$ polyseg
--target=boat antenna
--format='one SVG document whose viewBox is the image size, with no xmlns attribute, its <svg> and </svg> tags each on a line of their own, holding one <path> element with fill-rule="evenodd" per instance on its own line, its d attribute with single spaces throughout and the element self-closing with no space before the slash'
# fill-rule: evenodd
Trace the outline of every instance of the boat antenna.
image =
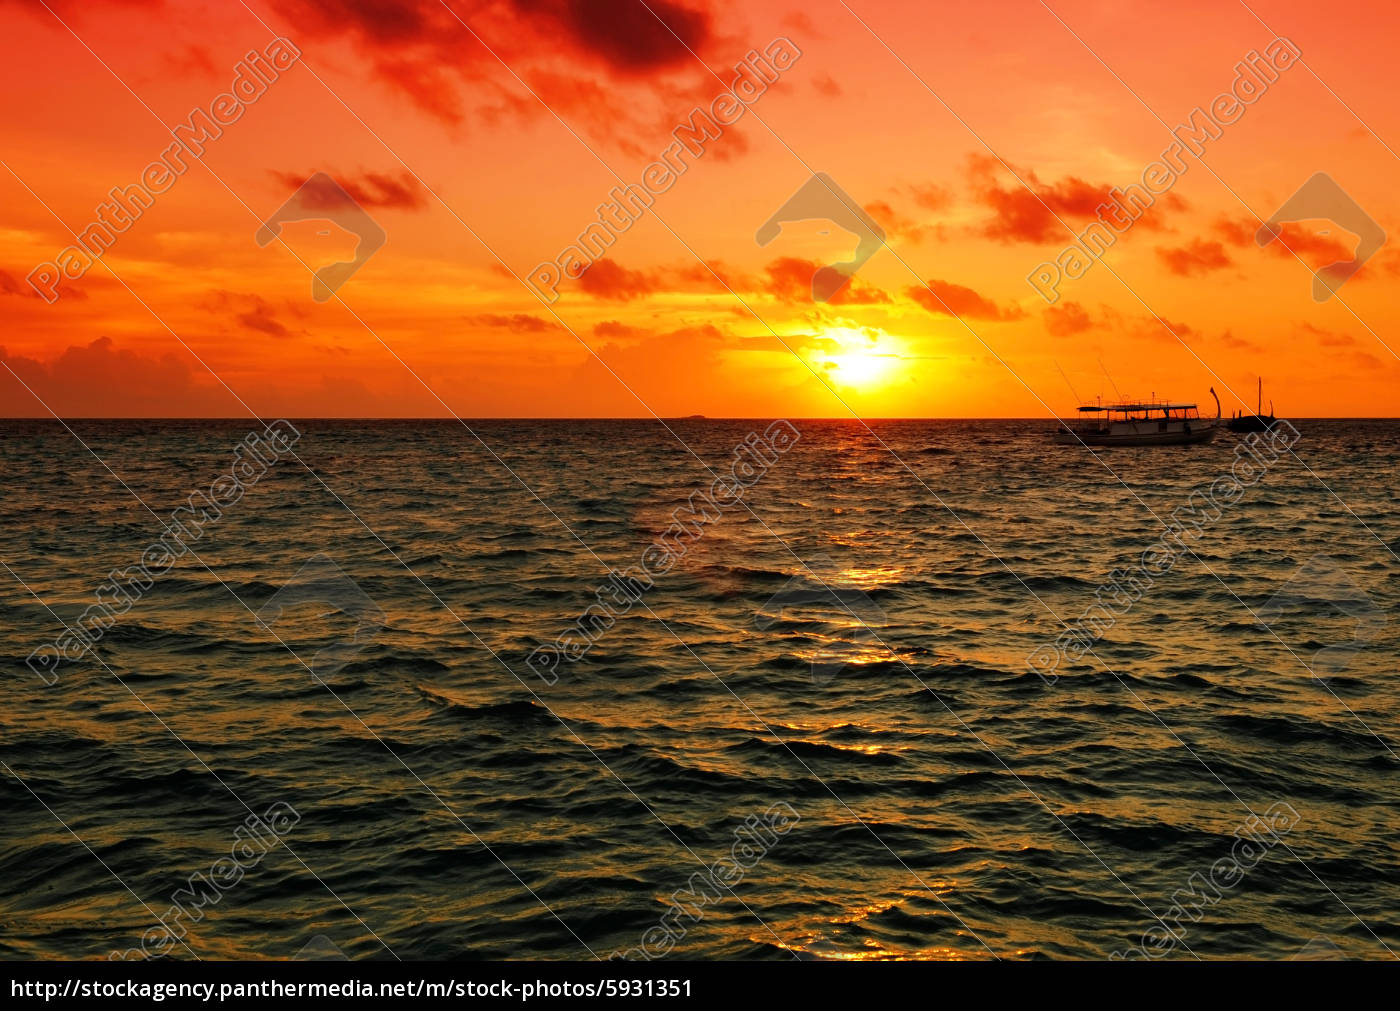
<svg viewBox="0 0 1400 1011">
<path fill-rule="evenodd" d="M 1056 360 L 1055 362 L 1056 366 L 1065 382 L 1070 389 L 1072 394 L 1075 398 L 1077 404 L 1081 404 L 1086 403 L 1079 396 L 1062 368 Z"/>
<path fill-rule="evenodd" d="M 1119 391 L 1103 363 L 1101 357 L 1097 359 L 1103 373 L 1115 390 L 1115 394 L 1118 398 L 1120 402 L 1125 401 L 1120 391 Z"/>
</svg>

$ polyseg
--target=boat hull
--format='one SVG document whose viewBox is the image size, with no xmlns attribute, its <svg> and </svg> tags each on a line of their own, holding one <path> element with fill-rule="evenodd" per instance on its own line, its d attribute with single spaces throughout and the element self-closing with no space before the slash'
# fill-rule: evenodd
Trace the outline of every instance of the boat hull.
<svg viewBox="0 0 1400 1011">
<path fill-rule="evenodd" d="M 1245 433 L 1268 431 L 1272 427 L 1276 420 L 1273 416 L 1257 416 L 1241 416 L 1230 419 L 1227 424 L 1230 431 Z"/>
<path fill-rule="evenodd" d="M 1221 426 L 1215 425 L 1194 426 L 1189 430 L 1175 430 L 1163 432 L 1141 432 L 1111 433 L 1088 431 L 1057 431 L 1054 436 L 1054 443 L 1064 445 L 1115 446 L 1132 447 L 1170 445 L 1183 445 L 1209 443 L 1214 437 Z"/>
</svg>

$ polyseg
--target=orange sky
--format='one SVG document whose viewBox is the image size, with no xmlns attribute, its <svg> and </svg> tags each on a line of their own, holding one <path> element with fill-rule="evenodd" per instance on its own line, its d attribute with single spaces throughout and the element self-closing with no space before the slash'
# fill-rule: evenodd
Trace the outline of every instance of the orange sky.
<svg viewBox="0 0 1400 1011">
<path fill-rule="evenodd" d="M 63 416 L 648 416 L 1051 416 L 1096 395 L 1168 395 L 1209 404 L 1213 384 L 1230 412 L 1264 374 L 1267 394 L 1289 416 L 1394 416 L 1400 369 L 1394 284 L 1400 275 L 1400 116 L 1394 54 L 1400 10 L 1375 0 L 1339 8 L 1290 0 L 1164 4 L 1063 0 L 938 5 L 862 0 L 703 6 L 700 1 L 548 0 L 346 3 L 329 0 L 75 3 L 0 2 L 4 219 L 0 226 L 0 416 L 46 416 L 45 404 Z M 784 36 L 802 55 L 676 179 L 580 280 L 564 280 L 548 306 L 521 280 L 576 240 L 620 179 L 638 183 L 697 105 L 709 106 L 745 54 Z M 1236 118 L 1083 277 L 1063 282 L 1051 307 L 1026 280 L 1089 223 L 1111 189 L 1136 183 L 1174 139 L 1168 131 L 1232 86 L 1238 61 L 1267 49 L 1277 33 L 1303 54 Z M 102 261 L 46 302 L 26 279 L 92 222 L 111 188 L 133 184 L 172 142 L 169 130 L 228 90 L 242 58 L 283 35 L 302 53 L 113 243 Z M 1325 303 L 1313 300 L 1311 270 L 1349 256 L 1356 238 L 1333 223 L 1304 221 L 1261 250 L 1254 230 L 1315 172 L 1326 172 L 1393 238 Z M 326 302 L 312 299 L 311 270 L 347 257 L 354 241 L 325 222 L 293 222 L 267 247 L 253 241 L 258 227 L 315 171 L 334 177 L 385 231 L 388 241 Z M 851 258 L 856 237 L 819 220 L 790 223 L 763 248 L 754 233 L 816 171 L 827 173 L 885 229 L 888 241 L 830 304 L 811 300 L 810 277 L 819 264 Z"/>
</svg>

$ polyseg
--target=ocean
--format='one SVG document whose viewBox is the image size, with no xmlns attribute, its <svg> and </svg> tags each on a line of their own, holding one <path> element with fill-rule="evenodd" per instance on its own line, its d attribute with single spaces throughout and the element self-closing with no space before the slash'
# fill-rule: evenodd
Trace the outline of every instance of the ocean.
<svg viewBox="0 0 1400 1011">
<path fill-rule="evenodd" d="M 1400 948 L 1400 776 L 1396 660 L 1400 652 L 1400 421 L 1298 420 L 1293 448 L 1274 454 L 1227 432 L 1208 445 L 1090 451 L 1050 444 L 1050 421 L 793 421 L 791 434 L 768 419 L 645 421 L 290 421 L 281 441 L 245 421 L 0 421 L 0 617 L 7 703 L 0 712 L 0 953 L 6 958 L 288 958 L 326 952 L 354 959 L 771 959 L 1392 958 Z"/>
</svg>

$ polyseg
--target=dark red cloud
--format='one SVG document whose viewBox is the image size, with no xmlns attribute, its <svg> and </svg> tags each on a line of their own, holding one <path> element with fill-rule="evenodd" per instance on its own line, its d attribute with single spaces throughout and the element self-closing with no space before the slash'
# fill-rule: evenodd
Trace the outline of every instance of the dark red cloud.
<svg viewBox="0 0 1400 1011">
<path fill-rule="evenodd" d="M 812 279 L 817 270 L 824 265 L 818 261 L 791 257 L 781 257 L 767 264 L 764 269 L 767 279 L 763 292 L 788 302 L 799 303 L 812 302 Z M 879 288 L 854 277 L 829 300 L 828 305 L 857 305 L 890 304 L 892 300 L 889 295 Z"/>
<path fill-rule="evenodd" d="M 0 414 L 10 417 L 50 417 L 48 408 L 61 417 L 176 417 L 241 416 L 247 413 L 232 395 L 212 381 L 196 383 L 188 356 L 168 353 L 155 358 L 117 348 L 111 338 L 103 336 L 84 346 L 72 345 L 53 361 L 45 362 L 0 351 Z"/>
<path fill-rule="evenodd" d="M 529 80 L 532 67 L 566 68 L 579 84 L 590 83 L 599 71 L 617 77 L 647 78 L 681 69 L 713 80 L 691 51 L 704 60 L 716 37 L 714 15 L 702 6 L 666 0 L 512 0 L 487 5 L 452 0 L 445 6 L 438 0 L 279 0 L 277 8 L 291 37 L 347 38 L 367 61 L 370 74 L 450 126 L 463 122 L 465 93 L 478 103 L 516 103 L 519 111 L 534 115 L 541 110 L 516 87 L 502 81 L 494 53 Z"/>
<path fill-rule="evenodd" d="M 277 338 L 287 338 L 292 336 L 292 332 L 272 315 L 271 307 L 259 299 L 259 304 L 249 311 L 238 315 L 235 319 L 246 328 L 261 332 Z"/>
<path fill-rule="evenodd" d="M 611 320 L 597 323 L 592 330 L 595 336 L 606 338 L 640 338 L 649 336 L 652 332 L 645 329 L 625 324 L 618 321 Z"/>
<path fill-rule="evenodd" d="M 1202 275 L 1230 266 L 1233 262 L 1223 245 L 1218 241 L 1196 238 L 1181 247 L 1158 247 L 1157 254 L 1171 273 L 1186 277 Z"/>
<path fill-rule="evenodd" d="M 930 279 L 925 287 L 910 287 L 905 293 L 929 312 L 937 315 L 954 316 L 970 319 L 994 321 L 1003 321 L 1021 318 L 1025 315 L 1023 310 L 1013 305 L 1005 310 L 970 288 L 942 280 Z"/>
<path fill-rule="evenodd" d="M 1005 243 L 1036 243 L 1069 242 L 1071 230 L 1081 230 L 1085 223 L 1098 217 L 1099 208 L 1106 204 L 1115 206 L 1114 185 L 1106 183 L 1093 183 L 1073 175 L 1052 183 L 1043 183 L 1033 170 L 1012 166 L 1014 176 L 995 158 L 974 153 L 969 155 L 967 177 L 975 199 L 995 214 L 980 226 L 980 235 Z M 1157 197 L 1146 210 L 1118 211 L 1119 228 L 1127 218 L 1134 218 L 1133 225 L 1156 231 L 1165 229 L 1164 212 L 1186 210 L 1186 202 L 1171 192 Z M 1140 186 L 1128 189 L 1143 193 L 1143 204 L 1153 196 Z M 1106 209 L 1105 220 L 1114 220 Z M 1125 196 L 1121 205 L 1129 204 Z"/>
<path fill-rule="evenodd" d="M 381 80 L 407 97 L 422 110 L 451 126 L 460 126 L 465 119 L 466 111 L 455 81 L 446 68 L 416 58 L 385 56 L 375 61 L 375 70 Z"/>
<path fill-rule="evenodd" d="M 602 259 L 591 264 L 578 278 L 578 285 L 586 293 L 596 298 L 618 301 L 629 301 L 659 290 L 663 287 L 662 279 L 655 274 L 623 267 L 609 259 Z"/>
<path fill-rule="evenodd" d="M 273 306 L 261 296 L 254 294 L 245 294 L 221 290 L 215 290 L 199 301 L 198 307 L 214 314 L 219 321 L 229 317 L 241 327 L 281 339 L 305 335 L 306 331 L 293 331 L 280 321 Z M 284 309 L 290 314 L 299 315 L 299 309 L 290 303 L 284 303 Z"/>
<path fill-rule="evenodd" d="M 363 208 L 383 208 L 409 210 L 422 210 L 428 206 L 428 196 L 411 173 L 406 170 L 397 174 L 376 172 L 350 173 L 326 173 L 353 199 Z M 343 200 L 339 192 L 329 185 L 320 185 L 318 181 L 302 194 L 301 202 L 309 210 L 336 210 L 342 208 Z M 295 191 L 310 179 L 313 174 L 271 170 L 271 175 L 289 191 Z"/>
<path fill-rule="evenodd" d="M 690 51 L 698 52 L 706 48 L 713 34 L 709 13 L 664 0 L 649 0 L 644 4 L 638 0 L 565 0 L 561 3 L 539 3 L 528 0 L 514 0 L 517 9 L 550 17 L 580 49 L 597 57 L 611 69 L 627 73 L 642 73 L 693 59 Z"/>
<path fill-rule="evenodd" d="M 913 244 L 919 244 L 927 236 L 929 229 L 922 223 L 897 211 L 888 201 L 878 200 L 865 205 L 864 209 L 880 224 L 889 236 L 899 240 L 905 240 Z"/>
<path fill-rule="evenodd" d="M 479 314 L 467 317 L 467 322 L 476 326 L 509 330 L 513 332 L 543 332 L 557 328 L 558 324 L 552 320 L 521 313 L 515 314 Z"/>
<path fill-rule="evenodd" d="M 670 273 L 675 286 L 681 290 L 695 290 L 708 293 L 727 294 L 731 292 L 754 292 L 762 290 L 764 286 L 756 277 L 720 260 L 709 260 L 702 263 L 686 264 L 673 269 Z"/>
<path fill-rule="evenodd" d="M 1281 258 L 1292 259 L 1295 254 L 1315 269 L 1339 261 L 1351 260 L 1355 252 L 1355 241 L 1348 243 L 1329 235 L 1324 235 L 1296 223 L 1283 223 L 1278 230 L 1278 237 L 1261 249 Z M 1240 247 L 1258 246 L 1254 238 L 1261 223 L 1253 217 L 1234 219 L 1222 216 L 1215 224 L 1215 229 L 1227 242 Z"/>
<path fill-rule="evenodd" d="M 0 296 L 31 297 L 40 297 L 37 291 L 26 282 L 21 281 L 6 271 L 0 269 Z M 70 294 L 74 293 L 65 288 L 62 294 L 66 297 Z M 84 292 L 78 297 L 87 297 Z"/>
<path fill-rule="evenodd" d="M 1043 314 L 1046 331 L 1051 335 L 1059 337 L 1070 336 L 1086 331 L 1093 325 L 1092 319 L 1087 311 L 1078 302 L 1066 301 L 1063 305 L 1047 308 Z"/>
<path fill-rule="evenodd" d="M 973 154 L 968 158 L 968 179 L 976 199 L 994 212 L 994 217 L 982 224 L 982 235 L 1004 242 L 1043 243 L 1068 239 L 1069 235 L 1057 215 L 1071 224 L 1094 217 L 1099 206 L 1110 200 L 1111 185 L 1093 183 L 1071 176 L 1051 184 L 1042 183 L 1032 170 L 1016 168 L 1016 172 L 1026 185 L 1011 177 L 997 160 L 989 156 Z M 1000 180 L 1003 176 L 1010 181 L 1004 187 Z"/>
</svg>

